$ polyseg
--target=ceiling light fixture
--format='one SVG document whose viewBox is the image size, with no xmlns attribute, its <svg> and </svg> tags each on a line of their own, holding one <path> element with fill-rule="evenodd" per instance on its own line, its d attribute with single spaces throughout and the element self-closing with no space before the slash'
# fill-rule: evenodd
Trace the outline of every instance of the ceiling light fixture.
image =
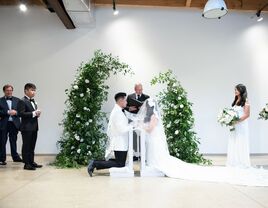
<svg viewBox="0 0 268 208">
<path fill-rule="evenodd" d="M 115 16 L 119 14 L 119 12 L 116 8 L 116 4 L 115 0 L 113 0 L 113 13 Z"/>
<path fill-rule="evenodd" d="M 262 10 L 266 8 L 268 5 L 268 3 L 266 3 L 262 8 L 257 11 L 256 15 L 258 19 L 256 20 L 259 22 L 260 22 L 264 19 L 263 18 L 261 15 Z"/>
<path fill-rule="evenodd" d="M 204 8 L 204 10 L 202 16 L 209 19 L 219 19 L 223 16 L 227 14 L 228 10 L 226 5 L 224 1 L 225 0 L 208 0 Z"/>
<path fill-rule="evenodd" d="M 21 0 L 20 3 L 19 8 L 22 12 L 26 12 L 27 11 L 27 7 L 25 1 L 26 0 Z"/>
</svg>

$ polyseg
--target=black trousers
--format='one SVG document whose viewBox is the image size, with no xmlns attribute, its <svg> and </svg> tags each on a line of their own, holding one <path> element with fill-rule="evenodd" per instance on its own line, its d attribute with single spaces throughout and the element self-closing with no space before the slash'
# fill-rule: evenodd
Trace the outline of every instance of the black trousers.
<svg viewBox="0 0 268 208">
<path fill-rule="evenodd" d="M 9 121 L 7 125 L 7 128 L 3 130 L 0 130 L 0 161 L 4 162 L 5 160 L 6 162 L 6 144 L 9 137 L 10 148 L 11 150 L 11 155 L 14 161 L 20 157 L 18 153 L 17 152 L 17 138 L 18 130 L 14 124 L 14 123 Z"/>
<path fill-rule="evenodd" d="M 113 167 L 124 167 L 126 162 L 127 155 L 127 151 L 115 151 L 115 159 L 111 159 L 107 161 L 103 160 L 95 160 L 93 165 L 99 170 L 100 169 L 107 169 Z"/>
<path fill-rule="evenodd" d="M 30 165 L 34 163 L 34 159 L 35 149 L 37 137 L 37 131 L 23 131 L 21 132 L 22 136 L 22 142 L 23 140 L 22 149 L 22 158 L 24 163 Z"/>
</svg>

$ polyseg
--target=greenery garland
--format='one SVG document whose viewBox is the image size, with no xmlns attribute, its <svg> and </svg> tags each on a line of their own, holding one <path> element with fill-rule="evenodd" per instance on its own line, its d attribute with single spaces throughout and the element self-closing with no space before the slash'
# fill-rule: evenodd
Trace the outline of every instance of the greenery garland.
<svg viewBox="0 0 268 208">
<path fill-rule="evenodd" d="M 90 159 L 100 159 L 104 158 L 105 146 L 108 137 L 104 131 L 104 125 L 107 118 L 105 113 L 101 111 L 102 105 L 107 99 L 109 86 L 105 84 L 106 80 L 113 74 L 123 73 L 124 75 L 129 73 L 132 74 L 130 67 L 126 64 L 120 62 L 118 57 L 114 57 L 110 54 L 104 54 L 101 50 L 97 50 L 94 54 L 94 57 L 89 61 L 81 65 L 77 71 L 77 75 L 73 84 L 71 84 L 71 88 L 66 90 L 67 99 L 65 103 L 66 107 L 63 120 L 61 124 L 63 127 L 63 133 L 61 138 L 58 142 L 58 144 L 60 151 L 56 158 L 55 165 L 62 168 L 69 167 L 78 167 L 82 165 L 87 165 Z"/>
<path fill-rule="evenodd" d="M 159 93 L 157 96 L 159 99 L 159 103 L 162 108 L 163 112 L 163 122 L 168 143 L 170 154 L 186 162 L 192 163 L 203 164 L 211 164 L 211 162 L 203 157 L 199 152 L 199 148 L 198 145 L 200 144 L 199 139 L 193 129 L 194 125 L 194 119 L 192 109 L 191 110 L 192 105 L 187 98 L 187 93 L 173 74 L 171 70 L 166 71 L 168 72 L 162 73 L 152 79 L 151 83 L 152 85 L 161 84 L 166 84 L 166 89 Z"/>
</svg>

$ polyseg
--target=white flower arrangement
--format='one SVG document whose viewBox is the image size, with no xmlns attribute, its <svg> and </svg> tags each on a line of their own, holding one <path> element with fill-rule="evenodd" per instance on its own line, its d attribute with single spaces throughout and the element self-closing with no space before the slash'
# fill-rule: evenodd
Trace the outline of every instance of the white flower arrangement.
<svg viewBox="0 0 268 208">
<path fill-rule="evenodd" d="M 234 123 L 239 120 L 239 116 L 237 112 L 234 109 L 230 108 L 225 108 L 221 110 L 218 116 L 218 122 L 222 125 L 229 127 L 230 132 L 231 131 L 234 131 L 235 129 Z"/>
<path fill-rule="evenodd" d="M 268 102 L 266 105 L 259 114 L 259 119 L 268 120 Z"/>
</svg>

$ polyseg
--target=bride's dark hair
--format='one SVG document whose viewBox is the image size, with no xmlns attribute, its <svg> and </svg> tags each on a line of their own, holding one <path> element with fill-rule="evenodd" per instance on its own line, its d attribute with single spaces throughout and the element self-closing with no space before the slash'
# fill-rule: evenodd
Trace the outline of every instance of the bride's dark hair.
<svg viewBox="0 0 268 208">
<path fill-rule="evenodd" d="M 241 99 L 238 102 L 238 96 L 235 96 L 234 100 L 232 104 L 232 106 L 236 105 L 241 106 L 243 107 L 245 104 L 247 100 L 247 91 L 246 86 L 242 84 L 239 84 L 234 87 L 238 90 L 236 91 L 239 91 Z"/>
<path fill-rule="evenodd" d="M 148 103 L 148 101 L 146 101 L 146 109 L 147 107 L 146 115 L 144 119 L 144 123 L 150 122 L 151 118 L 152 114 L 153 116 L 154 110 L 154 106 L 150 106 Z"/>
</svg>

